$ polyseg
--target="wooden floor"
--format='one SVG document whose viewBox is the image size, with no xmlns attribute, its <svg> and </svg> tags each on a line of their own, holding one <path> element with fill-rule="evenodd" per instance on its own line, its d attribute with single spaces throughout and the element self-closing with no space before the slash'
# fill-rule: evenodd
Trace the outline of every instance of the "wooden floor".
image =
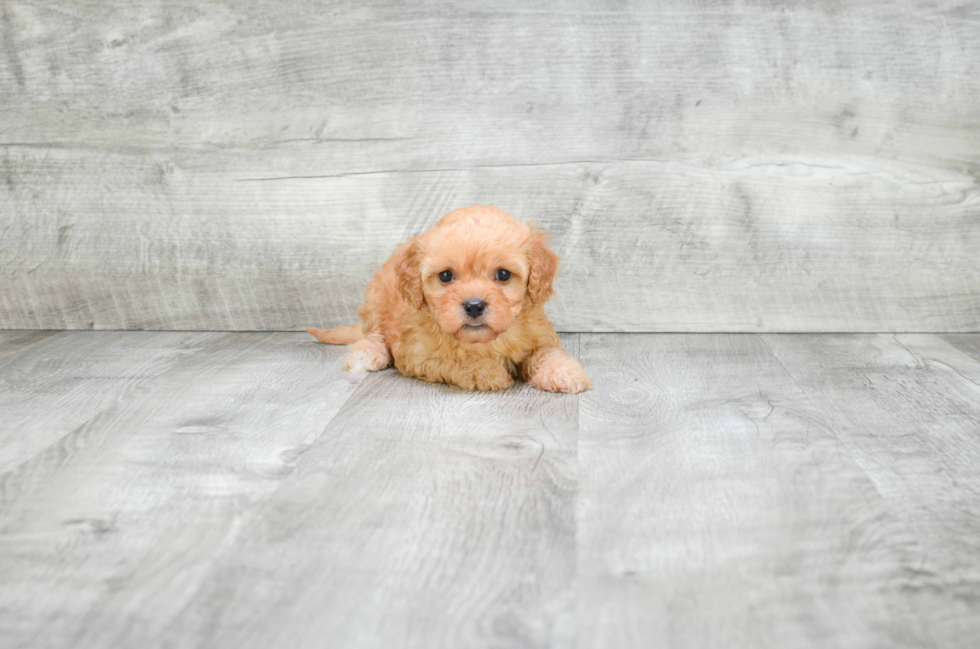
<svg viewBox="0 0 980 649">
<path fill-rule="evenodd" d="M 0 332 L 0 646 L 85 648 L 394 647 L 975 647 L 980 633 L 980 335 L 861 335 L 569 334 L 563 340 L 592 375 L 597 389 L 580 396 L 544 394 L 522 385 L 504 393 L 476 394 L 384 373 L 360 376 L 339 371 L 342 348 L 323 346 L 301 333 Z"/>
</svg>

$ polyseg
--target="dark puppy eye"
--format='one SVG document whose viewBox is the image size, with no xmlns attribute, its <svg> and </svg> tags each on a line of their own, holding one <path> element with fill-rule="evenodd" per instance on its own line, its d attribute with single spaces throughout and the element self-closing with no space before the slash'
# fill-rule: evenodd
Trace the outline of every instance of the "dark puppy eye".
<svg viewBox="0 0 980 649">
<path fill-rule="evenodd" d="M 496 279 L 501 282 L 505 282 L 509 280 L 511 276 L 511 272 L 505 269 L 498 269 L 496 273 Z"/>
<path fill-rule="evenodd" d="M 441 282 L 446 283 L 450 283 L 453 279 L 453 274 L 451 270 L 445 270 L 440 272 L 438 276 Z"/>
</svg>

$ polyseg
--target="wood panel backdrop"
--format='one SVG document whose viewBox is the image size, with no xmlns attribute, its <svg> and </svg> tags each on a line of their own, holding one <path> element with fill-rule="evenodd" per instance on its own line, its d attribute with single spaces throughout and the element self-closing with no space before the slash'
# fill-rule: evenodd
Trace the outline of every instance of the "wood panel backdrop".
<svg viewBox="0 0 980 649">
<path fill-rule="evenodd" d="M 564 331 L 977 331 L 980 325 L 980 5 L 977 1 L 714 0 L 635 3 L 594 0 L 459 2 L 213 0 L 196 2 L 5 1 L 0 21 L 0 328 L 276 330 L 352 323 L 367 280 L 397 243 L 423 230 L 452 208 L 475 203 L 495 204 L 550 229 L 563 263 L 551 314 Z"/>
</svg>

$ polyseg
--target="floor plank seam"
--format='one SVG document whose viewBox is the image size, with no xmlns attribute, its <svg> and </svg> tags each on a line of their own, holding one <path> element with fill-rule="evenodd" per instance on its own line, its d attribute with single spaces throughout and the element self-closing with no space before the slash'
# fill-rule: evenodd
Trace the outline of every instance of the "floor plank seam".
<svg viewBox="0 0 980 649">
<path fill-rule="evenodd" d="M 16 473 L 22 468 L 66 441 L 70 436 L 87 427 L 104 416 L 111 411 L 117 410 L 124 401 L 130 399 L 162 378 L 177 370 L 190 359 L 203 351 L 203 347 L 184 356 L 179 361 L 159 374 L 147 377 L 145 382 L 139 382 L 127 392 L 118 395 L 107 405 L 90 416 L 83 422 L 77 425 L 58 438 L 12 467 L 0 473 L 0 481 Z M 214 342 L 233 334 L 223 331 L 223 336 L 215 337 Z M 37 343 L 45 343 L 58 336 L 53 336 Z M 60 332 L 59 335 L 73 332 Z"/>
<path fill-rule="evenodd" d="M 825 427 L 833 434 L 838 455 L 843 451 L 852 462 L 861 469 L 871 485 L 886 504 L 888 503 L 878 486 L 867 469 L 849 448 L 847 443 L 835 426 L 831 424 L 823 408 L 817 405 L 806 391 L 802 387 L 798 379 L 787 367 L 774 351 L 765 338 L 767 334 L 756 334 L 777 362 L 794 383 L 820 418 Z"/>
<path fill-rule="evenodd" d="M 37 356 L 11 368 L 2 386 L 15 411 L 3 434 L 15 441 L 27 422 L 51 433 L 7 460 L 27 459 L 0 473 L 0 636 L 47 646 L 317 646 L 445 646 L 630 646 L 631 639 L 700 647 L 718 638 L 733 646 L 966 646 L 977 630 L 976 515 L 980 339 L 896 334 L 812 337 L 769 334 L 561 334 L 563 343 L 597 382 L 594 392 L 556 396 L 520 382 L 509 391 L 471 392 L 403 376 L 394 369 L 370 373 L 341 372 L 342 347 L 322 346 L 293 333 L 216 334 L 201 339 L 163 333 L 170 365 L 139 363 L 146 341 L 102 353 L 116 335 L 32 348 Z M 56 402 L 72 417 L 54 420 L 43 414 Z M 83 365 L 57 357 L 71 347 Z"/>
<path fill-rule="evenodd" d="M 924 366 L 929 362 L 945 367 L 964 380 L 980 389 L 980 384 L 964 374 L 951 365 L 937 359 L 927 359 L 918 354 L 916 354 L 898 338 L 898 334 L 892 334 L 892 336 L 898 344 L 902 346 L 916 361 Z M 969 362 L 980 365 L 980 362 L 945 341 L 938 335 L 934 334 L 938 340 L 942 341 L 949 349 Z"/>
</svg>

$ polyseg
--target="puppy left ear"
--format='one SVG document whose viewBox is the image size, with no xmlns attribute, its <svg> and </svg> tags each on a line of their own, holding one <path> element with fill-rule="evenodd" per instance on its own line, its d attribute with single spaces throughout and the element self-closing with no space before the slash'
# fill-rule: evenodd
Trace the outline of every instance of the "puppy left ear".
<svg viewBox="0 0 980 649">
<path fill-rule="evenodd" d="M 414 238 L 400 246 L 396 253 L 395 266 L 398 288 L 403 296 L 415 310 L 421 309 L 423 299 L 421 271 L 419 266 L 418 251 L 418 241 Z"/>
<path fill-rule="evenodd" d="M 554 292 L 552 286 L 559 263 L 559 257 L 547 247 L 549 237 L 547 233 L 531 225 L 529 258 L 530 264 L 527 293 L 533 303 L 543 303 L 549 299 Z"/>
</svg>

